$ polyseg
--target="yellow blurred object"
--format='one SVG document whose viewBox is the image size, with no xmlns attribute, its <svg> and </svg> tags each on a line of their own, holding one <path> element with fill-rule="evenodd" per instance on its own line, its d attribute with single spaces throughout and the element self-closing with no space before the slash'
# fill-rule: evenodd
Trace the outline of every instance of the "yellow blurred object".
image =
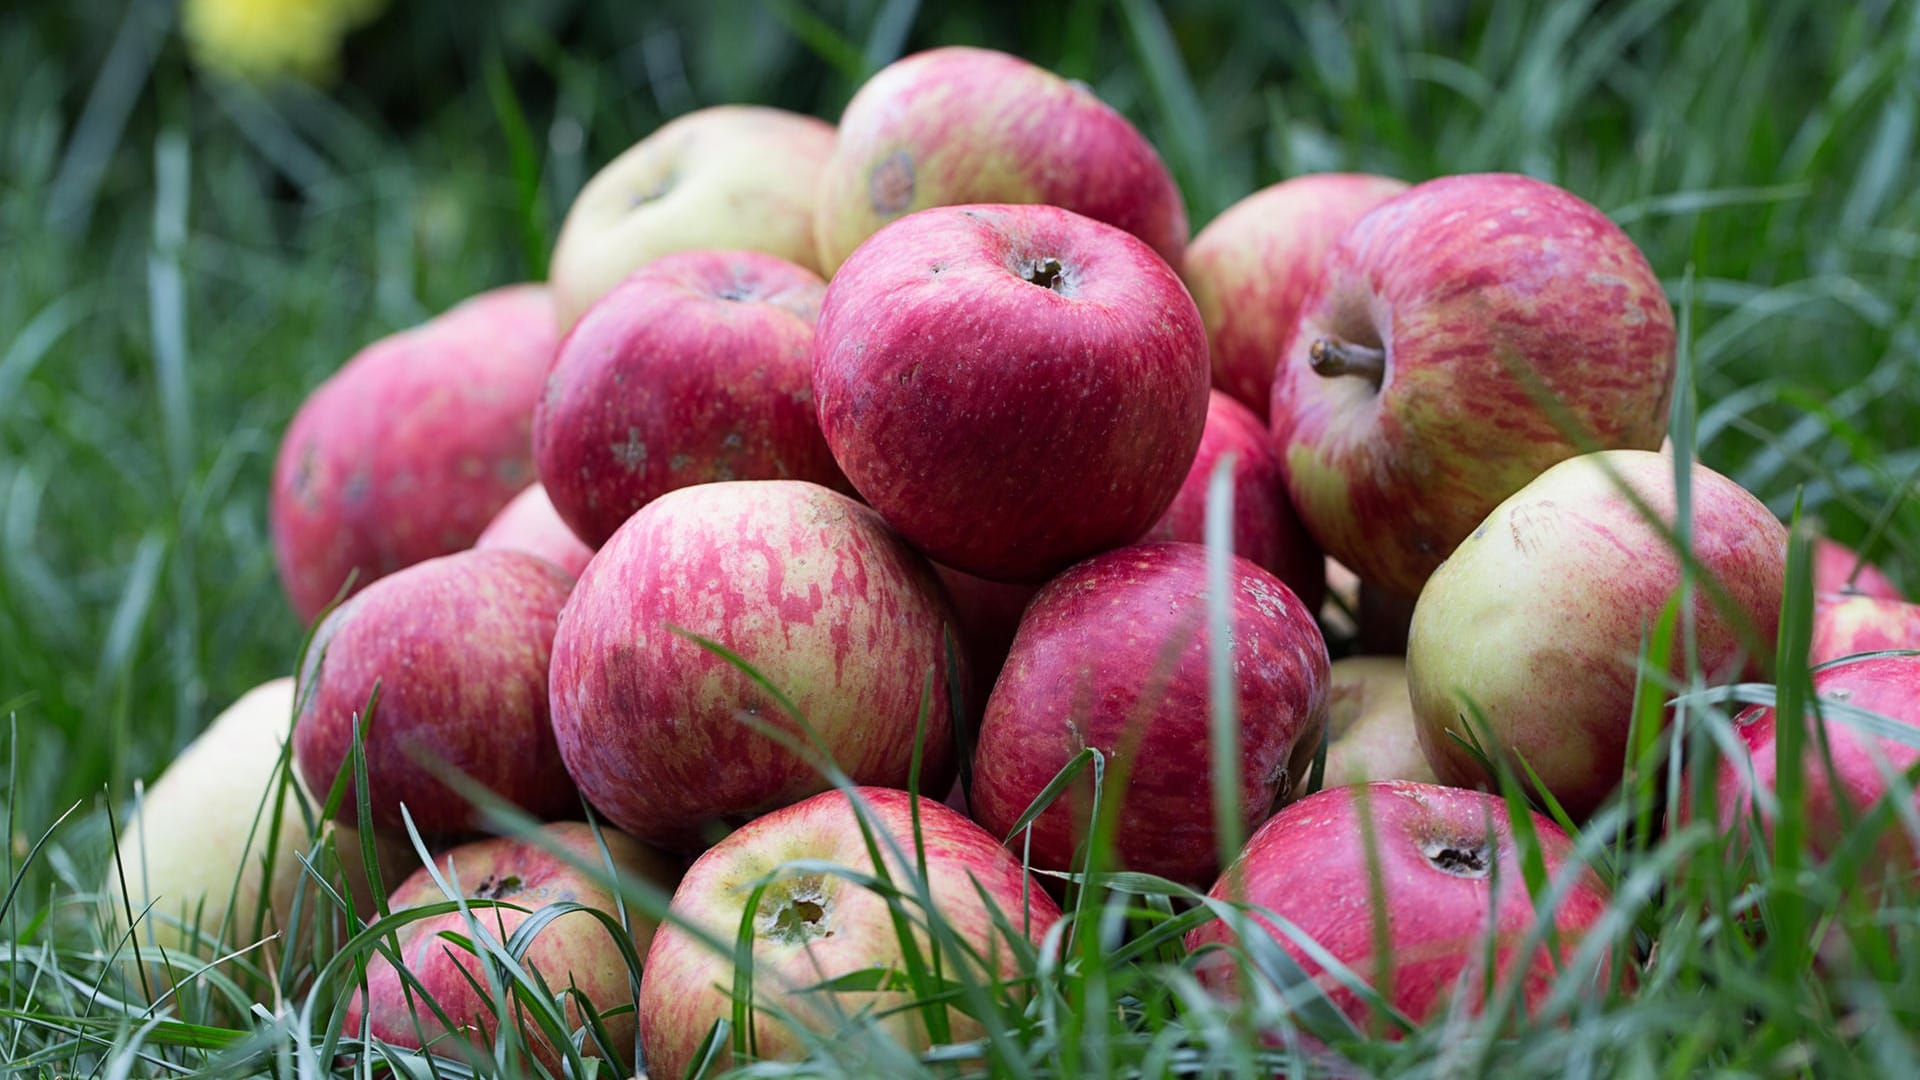
<svg viewBox="0 0 1920 1080">
<path fill-rule="evenodd" d="M 234 76 L 257 79 L 292 76 L 310 80 L 326 79 L 333 73 L 345 33 L 377 16 L 386 0 L 185 0 L 182 18 L 185 36 L 198 63 Z"/>
</svg>

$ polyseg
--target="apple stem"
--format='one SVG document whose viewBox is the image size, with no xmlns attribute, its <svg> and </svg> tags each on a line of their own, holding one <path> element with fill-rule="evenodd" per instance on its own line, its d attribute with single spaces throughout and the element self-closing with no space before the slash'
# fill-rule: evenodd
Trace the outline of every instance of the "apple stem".
<svg viewBox="0 0 1920 1080">
<path fill-rule="evenodd" d="M 1352 375 L 1365 377 L 1377 384 L 1384 378 L 1386 356 L 1383 349 L 1361 345 L 1332 337 L 1323 337 L 1313 342 L 1309 354 L 1311 365 L 1316 373 L 1325 377 Z"/>
</svg>

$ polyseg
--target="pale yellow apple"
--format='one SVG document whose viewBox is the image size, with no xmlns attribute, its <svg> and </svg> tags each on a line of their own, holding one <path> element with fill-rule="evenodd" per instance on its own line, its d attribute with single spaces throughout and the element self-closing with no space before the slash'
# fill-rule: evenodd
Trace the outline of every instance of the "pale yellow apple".
<svg viewBox="0 0 1920 1080">
<path fill-rule="evenodd" d="M 1404 659 L 1397 656 L 1356 656 L 1334 661 L 1330 668 L 1329 721 L 1324 788 L 1380 780 L 1402 780 L 1429 783 L 1438 782 L 1419 742 Z"/>
</svg>

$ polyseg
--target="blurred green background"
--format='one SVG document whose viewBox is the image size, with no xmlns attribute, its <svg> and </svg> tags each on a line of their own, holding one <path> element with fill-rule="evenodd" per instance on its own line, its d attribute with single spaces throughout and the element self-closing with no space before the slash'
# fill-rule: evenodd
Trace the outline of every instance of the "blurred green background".
<svg viewBox="0 0 1920 1080">
<path fill-rule="evenodd" d="M 1408 177 L 1493 169 L 1525 171 L 1563 184 L 1613 214 L 1643 246 L 1679 308 L 1700 405 L 1701 455 L 1789 514 L 1797 497 L 1841 539 L 1863 541 L 1910 586 L 1920 583 L 1920 516 L 1897 496 L 1912 486 L 1920 207 L 1914 164 L 1920 4 L 1735 0 L 1581 3 L 1120 1 L 1019 4 L 764 0 L 635 4 L 551 1 L 490 5 L 423 0 L 367 10 L 339 41 L 303 22 L 339 0 L 187 4 L 205 48 L 191 49 L 174 3 L 74 0 L 11 8 L 0 24 L 0 714 L 13 721 L 9 831 L 34 835 L 71 802 L 123 796 L 244 688 L 287 671 L 302 633 L 279 593 L 266 540 L 265 490 L 279 433 L 305 393 L 360 346 L 490 285 L 537 276 L 570 197 L 598 166 L 669 116 L 721 101 L 766 102 L 834 118 L 861 79 L 904 51 L 964 42 L 1011 50 L 1090 84 L 1154 139 L 1184 188 L 1196 227 L 1253 189 L 1298 172 L 1353 168 Z M 322 72 L 316 82 L 232 78 L 210 66 L 291 44 Z"/>
</svg>

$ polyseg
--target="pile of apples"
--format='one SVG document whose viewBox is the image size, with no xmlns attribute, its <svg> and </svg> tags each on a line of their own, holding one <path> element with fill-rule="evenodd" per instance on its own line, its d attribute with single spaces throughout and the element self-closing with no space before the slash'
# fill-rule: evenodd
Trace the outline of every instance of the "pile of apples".
<svg viewBox="0 0 1920 1080">
<path fill-rule="evenodd" d="M 1094 755 L 1102 760 L 1115 864 L 1282 916 L 1420 1020 L 1466 988 L 1520 983 L 1531 1008 L 1559 978 L 1620 979 L 1604 959 L 1562 976 L 1609 897 L 1548 817 L 1531 820 L 1548 873 L 1566 878 L 1551 949 L 1519 946 L 1537 918 L 1489 765 L 1527 776 L 1578 820 L 1606 804 L 1625 767 L 1642 640 L 1675 596 L 1689 596 L 1687 647 L 1670 664 L 1724 683 L 1767 676 L 1782 605 L 1786 528 L 1727 477 L 1662 451 L 1675 379 L 1675 320 L 1656 274 L 1622 230 L 1574 194 L 1525 176 L 1302 176 L 1249 196 L 1189 241 L 1181 195 L 1152 145 L 1086 88 L 1000 52 L 946 47 L 895 62 L 858 91 L 837 126 L 767 108 L 707 108 L 664 125 L 594 177 L 567 216 L 547 284 L 503 287 L 365 348 L 304 403 L 280 447 L 270 513 L 278 566 L 296 612 L 319 623 L 299 676 L 242 700 L 185 759 L 146 798 L 145 843 L 169 803 L 249 783 L 220 839 L 129 874 L 167 912 L 216 866 L 257 868 L 243 838 L 284 737 L 308 793 L 350 784 L 339 828 L 372 829 L 395 869 L 409 862 L 402 826 L 444 844 L 437 869 L 505 939 L 541 905 L 562 900 L 614 912 L 609 874 L 673 891 L 666 924 L 624 913 L 644 962 L 638 989 L 602 923 L 576 911 L 545 926 L 525 962 L 568 1000 L 566 1031 L 534 1031 L 541 1054 L 643 1051 L 653 1075 L 679 1076 L 732 1006 L 734 942 L 751 922 L 757 1054 L 796 1055 L 848 1025 L 880 1026 L 909 1051 L 982 1033 L 957 1006 L 940 1026 L 882 983 L 818 990 L 840 976 L 903 964 L 896 924 L 863 876 L 924 877 L 952 963 L 1008 987 L 1053 941 L 1057 889 L 1089 841 Z M 469 925 L 455 912 L 408 925 L 399 941 L 408 978 L 382 957 L 348 994 L 348 1032 L 451 1054 L 494 1033 L 480 960 L 440 935 Z M 1822 546 L 1816 661 L 1920 640 L 1920 611 L 1845 548 Z M 1871 805 L 1913 751 L 1832 725 L 1838 784 L 1812 781 L 1815 844 Z M 1914 722 L 1920 660 L 1886 656 L 1822 669 L 1817 686 Z M 1773 772 L 1770 711 L 1739 717 L 1752 757 L 1720 765 L 1720 826 L 1744 836 Z M 1239 856 L 1223 868 L 1210 731 L 1220 708 L 1235 716 Z M 1233 924 L 1215 920 L 1187 938 L 1203 986 L 1242 995 Z M 468 784 L 552 823 L 537 840 L 470 839 L 487 825 Z M 1230 493 L 1230 560 L 1211 564 L 1205 522 Z M 396 911 L 445 898 L 424 868 L 391 894 Z M 1334 642 L 1404 642 L 1404 656 L 1329 658 Z M 255 875 L 241 902 L 279 904 L 291 883 Z M 1327 978 L 1331 1000 L 1363 1020 L 1364 1000 Z M 1275 936 L 1309 973 L 1326 969 L 1286 933 Z M 1388 956 L 1377 955 L 1371 905 L 1384 905 Z M 1672 540 L 1684 504 L 1693 546 L 1684 560 Z M 364 748 L 366 792 L 351 791 L 355 741 Z"/>
</svg>

